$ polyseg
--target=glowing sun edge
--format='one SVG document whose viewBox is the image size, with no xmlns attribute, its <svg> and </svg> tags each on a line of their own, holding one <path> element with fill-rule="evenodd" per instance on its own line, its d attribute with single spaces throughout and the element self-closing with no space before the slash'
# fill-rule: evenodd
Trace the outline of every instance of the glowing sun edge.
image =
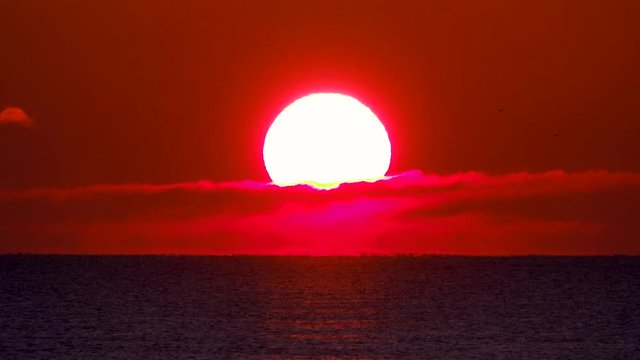
<svg viewBox="0 0 640 360">
<path fill-rule="evenodd" d="M 285 108 L 274 121 L 274 125 L 278 119 L 289 107 L 306 98 L 319 95 L 322 96 L 337 96 L 347 98 L 355 102 L 367 112 L 371 114 L 373 119 L 375 119 L 376 124 L 380 125 L 384 133 L 385 137 L 386 148 L 388 148 L 388 156 L 385 156 L 384 166 L 385 170 L 383 175 L 372 178 L 363 178 L 342 180 L 335 182 L 319 182 L 314 180 L 298 179 L 291 182 L 281 181 L 277 182 L 273 181 L 269 184 L 280 187 L 305 186 L 318 190 L 331 190 L 339 188 L 343 184 L 364 183 L 362 182 L 373 183 L 393 178 L 393 176 L 387 176 L 385 171 L 388 171 L 390 164 L 392 155 L 392 151 L 390 141 L 384 125 L 370 108 L 351 96 L 335 93 L 318 93 L 308 95 L 297 100 Z M 270 175 L 273 179 L 272 175 L 269 171 L 269 167 L 265 156 L 265 164 Z M 271 126 L 267 135 L 268 137 L 271 130 Z"/>
</svg>

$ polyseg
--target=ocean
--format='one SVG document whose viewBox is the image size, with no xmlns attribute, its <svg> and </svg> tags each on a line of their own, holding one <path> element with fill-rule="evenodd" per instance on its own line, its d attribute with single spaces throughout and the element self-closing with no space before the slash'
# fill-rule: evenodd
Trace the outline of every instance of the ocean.
<svg viewBox="0 0 640 360">
<path fill-rule="evenodd" d="M 62 256 L 0 255 L 0 359 L 399 359 L 483 359 L 492 358 L 521 359 L 588 359 L 640 358 L 640 257 L 461 257 L 455 256 L 319 257 L 187 256 Z"/>
</svg>

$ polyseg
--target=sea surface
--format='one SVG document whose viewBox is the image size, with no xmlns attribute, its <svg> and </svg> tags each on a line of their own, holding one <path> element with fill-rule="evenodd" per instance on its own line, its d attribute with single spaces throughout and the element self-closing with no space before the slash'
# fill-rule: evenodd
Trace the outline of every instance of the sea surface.
<svg viewBox="0 0 640 360">
<path fill-rule="evenodd" d="M 296 257 L 66 256 L 0 255 L 0 359 L 313 359 L 317 358 L 376 359 L 386 358 L 433 359 L 581 359 L 640 359 L 640 257 L 457 257 L 453 256 L 391 257 Z"/>
</svg>

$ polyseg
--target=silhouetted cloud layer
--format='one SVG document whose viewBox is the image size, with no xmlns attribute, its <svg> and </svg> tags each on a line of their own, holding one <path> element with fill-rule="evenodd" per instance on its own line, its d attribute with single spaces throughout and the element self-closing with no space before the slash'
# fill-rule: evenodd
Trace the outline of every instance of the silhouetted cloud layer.
<svg viewBox="0 0 640 360">
<path fill-rule="evenodd" d="M 303 186 L 283 188 L 268 184 L 249 182 L 212 183 L 207 181 L 165 185 L 98 185 L 69 189 L 35 189 L 0 192 L 0 252 L 81 253 L 292 254 L 359 254 L 436 253 L 497 255 L 516 254 L 640 254 L 640 232 L 636 224 L 640 208 L 640 174 L 627 173 L 591 172 L 571 174 L 559 171 L 535 174 L 519 173 L 497 176 L 472 172 L 446 176 L 428 175 L 414 171 L 374 183 L 346 184 L 333 191 L 319 191 Z"/>
<path fill-rule="evenodd" d="M 0 111 L 0 125 L 14 125 L 26 127 L 31 127 L 34 123 L 32 119 L 28 115 L 25 111 L 17 107 L 13 107 L 9 106 Z"/>
</svg>

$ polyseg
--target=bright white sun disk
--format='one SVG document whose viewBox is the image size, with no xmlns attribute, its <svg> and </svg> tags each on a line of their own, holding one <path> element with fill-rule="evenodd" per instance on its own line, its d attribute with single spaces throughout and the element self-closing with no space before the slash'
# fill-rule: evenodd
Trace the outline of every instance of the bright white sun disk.
<svg viewBox="0 0 640 360">
<path fill-rule="evenodd" d="M 265 140 L 263 151 L 265 165 L 272 180 L 277 185 L 283 186 L 306 184 L 319 188 L 333 188 L 345 182 L 374 181 L 384 178 L 390 164 L 391 150 L 389 138 L 384 126 L 370 109 L 352 97 L 335 93 L 319 93 L 306 96 L 292 103 L 281 112 L 268 130 Z"/>
</svg>

